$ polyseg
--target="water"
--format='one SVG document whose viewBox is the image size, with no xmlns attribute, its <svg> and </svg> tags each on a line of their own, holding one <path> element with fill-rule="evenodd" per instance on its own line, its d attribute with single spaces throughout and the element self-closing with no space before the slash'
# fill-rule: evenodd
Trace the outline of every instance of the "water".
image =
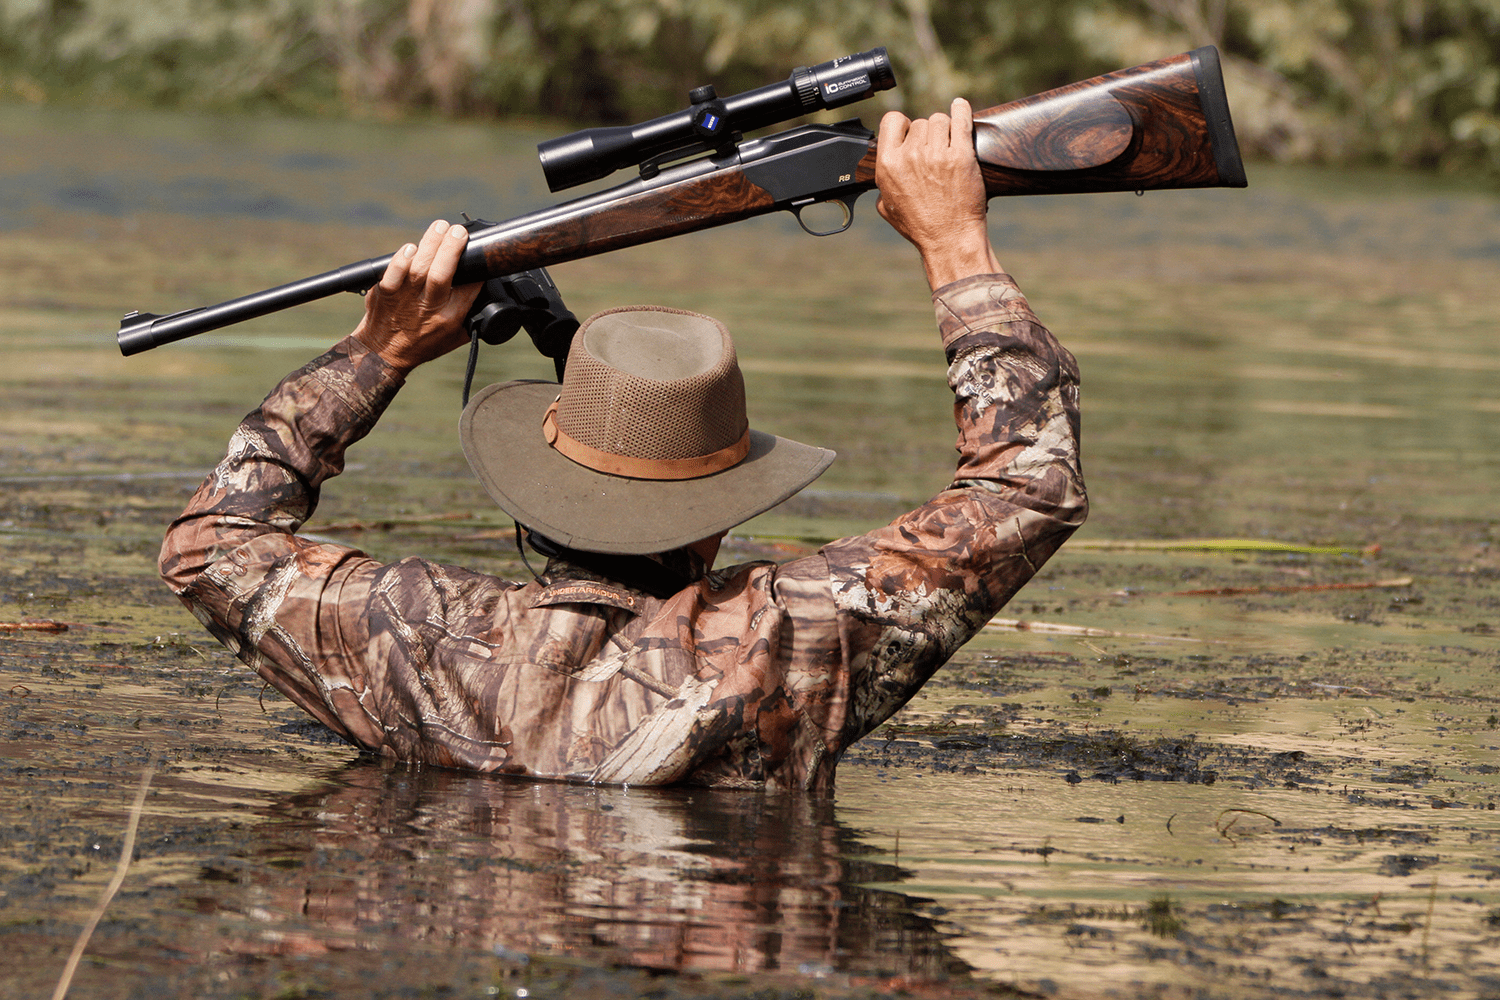
<svg viewBox="0 0 1500 1000">
<path fill-rule="evenodd" d="M 504 217 L 548 202 L 525 130 L 108 114 L 10 107 L 0 120 L 0 623 L 45 617 L 71 623 L 67 633 L 0 633 L 0 752 L 9 781 L 0 808 L 0 993 L 45 996 L 115 863 L 134 787 L 149 759 L 159 760 L 130 876 L 95 934 L 75 996 L 737 995 L 758 990 L 959 995 L 1004 989 L 1071 996 L 1494 996 L 1500 989 L 1500 831 L 1496 485 L 1500 203 L 1490 193 L 1400 177 L 1252 171 L 1250 190 L 994 202 L 990 216 L 1000 256 L 1082 365 L 1091 522 L 1003 614 L 1064 630 L 987 630 L 899 716 L 849 754 L 832 803 L 786 802 L 755 795 L 560 787 L 386 768 L 332 742 L 213 644 L 153 578 L 159 535 L 244 414 L 278 378 L 348 330 L 359 304 L 347 296 L 123 360 L 110 337 L 121 311 L 196 306 L 391 250 L 433 215 Z M 779 221 L 747 224 L 553 269 L 575 312 L 648 300 L 716 314 L 736 332 L 757 425 L 837 448 L 842 458 L 812 492 L 736 532 L 728 556 L 785 558 L 888 518 L 946 483 L 952 420 L 925 292 L 912 255 L 863 204 L 853 233 L 817 242 Z M 448 358 L 415 376 L 306 528 L 391 559 L 418 553 L 519 577 L 506 520 L 472 482 L 455 443 L 462 359 Z M 547 377 L 548 363 L 513 344 L 483 354 L 480 378 Z M 1160 549 L 1109 542 L 1241 538 L 1239 547 Z"/>
</svg>

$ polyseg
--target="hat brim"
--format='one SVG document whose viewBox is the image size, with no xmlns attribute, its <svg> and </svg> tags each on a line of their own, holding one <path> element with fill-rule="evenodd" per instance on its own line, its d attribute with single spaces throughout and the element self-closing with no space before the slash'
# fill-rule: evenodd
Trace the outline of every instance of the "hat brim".
<svg viewBox="0 0 1500 1000">
<path fill-rule="evenodd" d="M 542 433 L 543 416 L 560 391 L 558 383 L 534 381 L 515 381 L 487 386 L 474 395 L 459 420 L 463 452 L 484 488 L 503 510 L 520 523 L 567 547 L 602 553 L 641 554 L 667 551 L 720 533 L 787 500 L 821 475 L 836 457 L 834 452 L 751 429 L 749 454 L 735 466 L 707 476 L 673 481 L 636 479 L 598 472 L 572 461 L 549 446 Z"/>
</svg>

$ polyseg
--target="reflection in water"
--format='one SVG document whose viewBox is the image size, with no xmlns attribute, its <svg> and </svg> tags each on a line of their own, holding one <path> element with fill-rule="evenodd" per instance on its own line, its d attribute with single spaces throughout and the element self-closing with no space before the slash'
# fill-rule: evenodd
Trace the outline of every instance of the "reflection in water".
<svg viewBox="0 0 1500 1000">
<path fill-rule="evenodd" d="M 274 820 L 254 839 L 260 854 L 244 871 L 203 870 L 203 878 L 225 886 L 197 907 L 244 918 L 225 949 L 243 954 L 305 954 L 352 947 L 377 947 L 383 937 L 467 950 L 542 951 L 663 970 L 846 972 L 942 979 L 967 969 L 946 950 L 931 922 L 913 913 L 910 896 L 862 888 L 859 883 L 899 881 L 901 869 L 856 857 L 865 848 L 833 818 L 831 803 L 702 790 L 641 790 L 540 784 L 436 770 L 418 771 L 362 760 L 339 771 L 317 791 L 296 794 L 270 807 Z"/>
</svg>

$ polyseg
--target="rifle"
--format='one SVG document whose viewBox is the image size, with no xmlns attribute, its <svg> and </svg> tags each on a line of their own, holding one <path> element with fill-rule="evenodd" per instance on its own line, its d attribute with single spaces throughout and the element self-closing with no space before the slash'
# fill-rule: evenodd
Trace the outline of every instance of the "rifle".
<svg viewBox="0 0 1500 1000">
<path fill-rule="evenodd" d="M 876 137 L 855 118 L 833 125 L 804 125 L 761 138 L 743 139 L 743 133 L 817 110 L 842 106 L 896 86 L 886 51 L 880 48 L 794 71 L 788 80 L 720 100 L 710 86 L 693 90 L 688 109 L 638 125 L 585 130 L 538 145 L 544 171 L 553 192 L 604 177 L 618 169 L 639 166 L 639 176 L 613 187 L 496 224 L 473 220 L 454 284 L 489 280 L 780 211 L 791 211 L 810 235 L 831 235 L 850 228 L 855 200 L 874 186 Z M 1216 48 L 1210 47 L 1104 75 L 975 113 L 975 143 L 988 196 L 1246 186 Z M 123 318 L 116 338 L 123 355 L 131 354 L 343 291 L 364 292 L 379 281 L 392 255 L 385 255 L 229 301 L 161 316 L 134 311 Z M 802 214 L 814 204 L 841 208 L 841 224 L 816 228 Z"/>
</svg>

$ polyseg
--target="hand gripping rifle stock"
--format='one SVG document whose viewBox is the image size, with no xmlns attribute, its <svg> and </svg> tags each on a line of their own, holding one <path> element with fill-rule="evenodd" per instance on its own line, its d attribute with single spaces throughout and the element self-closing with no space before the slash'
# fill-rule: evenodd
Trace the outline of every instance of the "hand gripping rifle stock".
<svg viewBox="0 0 1500 1000">
<path fill-rule="evenodd" d="M 473 227 L 454 283 L 482 281 L 718 226 L 777 211 L 792 211 L 810 234 L 827 235 L 848 228 L 856 198 L 875 187 L 876 136 L 855 119 L 834 125 L 805 125 L 769 136 L 720 145 L 694 159 L 663 166 L 654 160 L 641 163 L 641 175 L 617 186 L 498 224 Z M 1134 191 L 1203 187 L 1245 187 L 1246 178 L 1231 120 L 1217 49 L 1210 46 L 1141 66 L 1121 70 L 975 113 L 975 144 L 988 196 Z M 342 291 L 364 291 L 378 281 L 391 257 L 385 255 L 220 304 L 159 316 L 131 312 L 122 322 L 117 338 L 122 353 L 127 355 Z M 843 208 L 843 225 L 820 231 L 801 219 L 805 207 L 830 203 Z"/>
</svg>

